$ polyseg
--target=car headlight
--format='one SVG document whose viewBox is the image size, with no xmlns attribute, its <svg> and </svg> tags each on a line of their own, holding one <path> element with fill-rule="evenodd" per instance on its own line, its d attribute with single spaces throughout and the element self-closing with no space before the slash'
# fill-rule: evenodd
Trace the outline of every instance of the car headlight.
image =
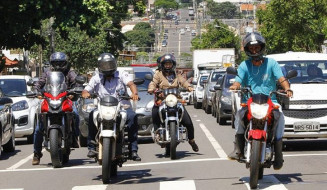
<svg viewBox="0 0 327 190">
<path fill-rule="evenodd" d="M 85 112 L 89 113 L 96 108 L 95 104 L 84 104 L 82 107 L 83 112 Z"/>
<path fill-rule="evenodd" d="M 166 98 L 166 105 L 170 107 L 174 107 L 177 103 L 177 97 L 175 95 L 169 94 Z"/>
<path fill-rule="evenodd" d="M 24 110 L 29 108 L 28 104 L 26 100 L 21 100 L 23 101 L 16 102 L 16 103 L 12 105 L 12 111 L 19 111 Z"/>
<path fill-rule="evenodd" d="M 231 98 L 226 96 L 222 96 L 221 99 L 221 101 L 227 104 L 231 104 Z"/>
<path fill-rule="evenodd" d="M 152 100 L 148 102 L 145 108 L 145 111 L 147 111 L 151 112 L 154 105 L 154 100 Z"/>
<path fill-rule="evenodd" d="M 267 103 L 263 104 L 261 104 L 251 103 L 250 106 L 251 112 L 253 117 L 259 119 L 260 119 L 264 118 L 267 114 L 269 106 Z"/>
</svg>

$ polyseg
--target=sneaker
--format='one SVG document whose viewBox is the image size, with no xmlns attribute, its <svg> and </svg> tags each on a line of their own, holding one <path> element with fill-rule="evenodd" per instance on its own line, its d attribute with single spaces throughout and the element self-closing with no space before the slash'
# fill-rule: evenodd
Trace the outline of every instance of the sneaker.
<svg viewBox="0 0 327 190">
<path fill-rule="evenodd" d="M 199 150 L 199 149 L 196 143 L 195 142 L 194 138 L 193 140 L 189 140 L 189 144 L 190 144 L 193 150 L 193 151 L 198 152 Z"/>
<path fill-rule="evenodd" d="M 95 150 L 89 150 L 88 155 L 87 153 L 87 157 L 92 158 L 94 158 L 98 155 L 93 151 Z"/>
<path fill-rule="evenodd" d="M 36 153 L 35 151 L 32 161 L 32 165 L 39 165 L 40 161 L 40 158 L 44 155 L 41 153 Z"/>
<path fill-rule="evenodd" d="M 133 150 L 132 155 L 132 159 L 135 161 L 141 161 L 141 159 L 135 150 L 134 152 Z"/>
</svg>

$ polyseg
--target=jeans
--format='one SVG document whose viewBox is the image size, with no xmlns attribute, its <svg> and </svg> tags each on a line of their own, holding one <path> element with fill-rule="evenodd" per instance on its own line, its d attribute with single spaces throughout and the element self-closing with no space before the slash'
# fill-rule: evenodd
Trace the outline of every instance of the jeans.
<svg viewBox="0 0 327 190">
<path fill-rule="evenodd" d="M 137 118 L 135 112 L 130 108 L 128 109 L 126 109 L 127 115 L 127 121 L 126 121 L 128 129 L 128 137 L 129 147 L 131 151 L 138 151 L 138 145 L 137 141 L 138 135 L 138 131 Z M 95 125 L 93 121 L 94 110 L 90 112 L 89 119 L 87 145 L 88 143 L 88 150 L 95 150 L 95 145 L 90 141 L 95 141 L 95 137 L 98 132 L 98 130 Z"/>
<path fill-rule="evenodd" d="M 194 127 L 191 119 L 186 109 L 184 109 L 184 113 L 183 117 L 181 121 L 181 124 L 187 128 L 188 135 L 188 139 L 191 140 L 195 139 L 194 138 Z M 152 116 L 154 131 L 155 131 L 159 128 L 161 123 L 159 115 L 159 106 L 153 106 L 152 111 Z"/>
<path fill-rule="evenodd" d="M 285 123 L 284 115 L 281 109 L 281 105 L 279 109 L 280 115 L 278 121 L 278 123 L 276 127 L 275 139 L 278 141 L 278 140 L 282 139 L 283 135 L 284 135 L 284 131 Z M 235 118 L 235 126 L 236 134 L 244 134 L 245 132 L 245 126 L 241 124 L 241 115 L 244 115 L 244 113 L 246 110 L 246 108 L 241 108 L 241 109 L 237 111 Z M 280 105 L 278 104 L 274 103 L 276 104 L 274 105 Z"/>
<path fill-rule="evenodd" d="M 34 153 L 41 153 L 42 149 L 43 136 L 44 130 L 44 126 L 40 119 L 38 119 L 34 133 Z M 79 123 L 80 121 L 78 113 L 75 102 L 74 101 L 73 108 L 73 113 L 75 117 L 75 125 L 73 130 L 74 134 L 77 137 L 79 134 Z"/>
</svg>

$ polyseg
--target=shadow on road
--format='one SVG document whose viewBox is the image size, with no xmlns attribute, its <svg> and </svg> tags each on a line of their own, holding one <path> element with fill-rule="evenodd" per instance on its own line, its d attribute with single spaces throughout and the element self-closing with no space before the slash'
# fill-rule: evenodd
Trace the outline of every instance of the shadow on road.
<svg viewBox="0 0 327 190">
<path fill-rule="evenodd" d="M 297 140 L 284 140 L 283 144 L 284 146 L 283 151 L 287 152 L 296 151 L 326 151 L 327 149 L 327 139 L 301 139 Z"/>
</svg>

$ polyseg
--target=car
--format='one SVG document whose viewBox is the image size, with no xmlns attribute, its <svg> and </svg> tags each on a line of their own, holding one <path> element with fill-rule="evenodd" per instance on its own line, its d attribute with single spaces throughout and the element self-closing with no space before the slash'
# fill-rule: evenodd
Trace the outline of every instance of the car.
<svg viewBox="0 0 327 190">
<path fill-rule="evenodd" d="M 177 20 L 175 20 L 175 25 L 178 25 L 179 23 L 179 21 Z"/>
<path fill-rule="evenodd" d="M 146 79 L 145 75 L 148 74 L 153 76 L 154 72 L 153 71 L 150 67 L 136 67 L 132 68 L 134 69 L 135 78 L 139 78 L 144 79 L 144 83 L 140 85 L 137 85 L 138 92 L 140 99 L 140 100 L 136 102 L 136 105 L 135 112 L 137 116 L 138 124 L 138 134 L 141 136 L 146 136 L 151 135 L 151 132 L 153 128 L 152 115 L 152 108 L 154 104 L 154 95 L 151 95 L 147 93 L 148 86 L 151 81 L 147 79 Z"/>
<path fill-rule="evenodd" d="M 13 102 L 11 98 L 3 97 L 1 98 L 0 99 L 0 146 L 0 159 L 2 154 L 2 149 L 4 153 L 5 152 L 14 152 L 15 150 L 15 129 L 14 120 L 13 118 L 11 106 Z"/>
<path fill-rule="evenodd" d="M 28 81 L 33 81 L 32 77 L 28 75 L 2 75 L 0 78 L 0 87 L 2 91 L 4 96 L 11 98 L 13 102 L 12 107 L 12 111 L 14 120 L 15 130 L 15 137 L 19 138 L 20 137 L 27 137 L 27 143 L 32 144 L 34 137 L 34 131 L 36 127 L 37 121 L 37 111 L 39 107 L 40 100 L 36 98 L 30 98 L 26 97 L 27 93 L 32 90 L 32 87 L 27 85 Z"/>
<path fill-rule="evenodd" d="M 192 30 L 191 33 L 192 36 L 196 36 L 196 31 L 194 30 Z"/>
<path fill-rule="evenodd" d="M 162 43 L 162 47 L 166 47 L 168 43 L 167 40 L 163 40 Z"/>
<path fill-rule="evenodd" d="M 226 72 L 226 68 L 222 68 L 220 69 L 216 69 L 212 70 L 209 76 L 207 81 L 205 82 L 204 83 L 204 91 L 202 103 L 202 109 L 206 110 L 205 111 L 205 113 L 210 114 L 211 112 L 211 105 L 212 107 L 211 97 L 213 94 L 212 90 L 209 89 L 213 89 L 214 86 L 217 82 L 219 77 L 223 76 Z"/>
<path fill-rule="evenodd" d="M 183 27 L 181 30 L 180 28 L 180 34 L 183 35 L 185 34 L 185 31 Z"/>
<path fill-rule="evenodd" d="M 164 35 L 164 39 L 168 39 L 168 34 L 166 33 L 164 33 L 163 37 Z"/>
<path fill-rule="evenodd" d="M 168 29 L 164 29 L 166 30 L 163 32 L 168 33 Z"/>
<path fill-rule="evenodd" d="M 200 109 L 202 105 L 204 85 L 204 81 L 206 81 L 209 76 L 209 73 L 200 73 L 198 78 L 199 79 L 192 81 L 192 85 L 193 83 L 195 91 L 194 89 L 193 94 L 193 100 L 194 108 L 196 109 Z"/>
<path fill-rule="evenodd" d="M 232 113 L 232 108 L 231 93 L 229 89 L 230 85 L 231 86 L 235 80 L 235 75 L 226 74 L 221 78 L 219 79 L 217 83 L 214 87 L 215 92 L 213 93 L 215 94 L 213 100 L 214 98 L 213 106 L 212 106 L 214 114 L 215 114 L 217 123 L 221 125 L 226 125 L 226 121 L 231 119 Z"/>
</svg>

